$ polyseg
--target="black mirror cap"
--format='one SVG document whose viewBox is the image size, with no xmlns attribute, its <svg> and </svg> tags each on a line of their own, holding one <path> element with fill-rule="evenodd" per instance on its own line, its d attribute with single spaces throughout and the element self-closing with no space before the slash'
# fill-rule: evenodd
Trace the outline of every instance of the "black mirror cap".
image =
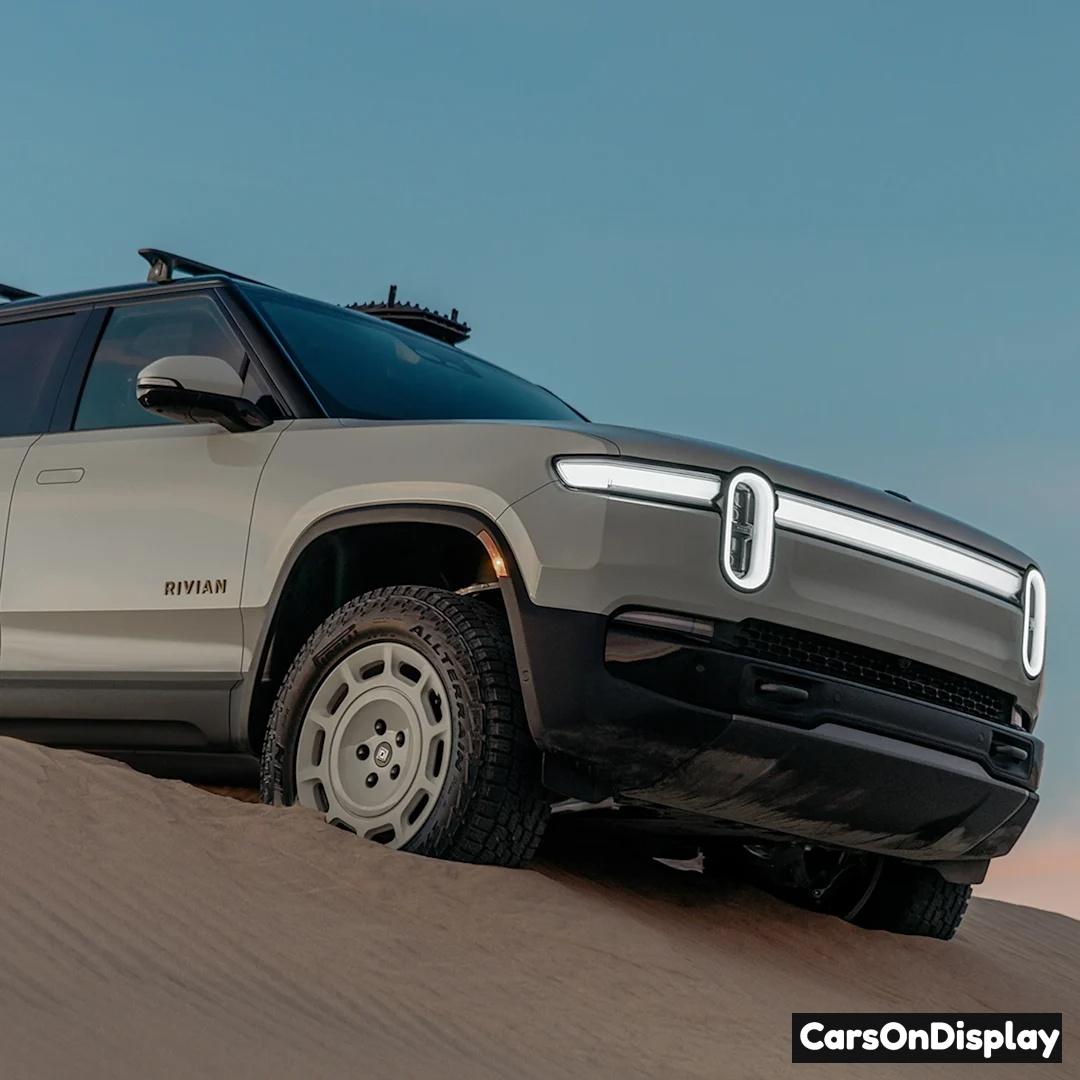
<svg viewBox="0 0 1080 1080">
<path fill-rule="evenodd" d="M 139 388 L 137 398 L 141 406 L 151 412 L 185 424 L 214 422 L 233 434 L 261 430 L 273 422 L 263 409 L 247 399 L 185 389 L 178 386 L 144 386 Z"/>
</svg>

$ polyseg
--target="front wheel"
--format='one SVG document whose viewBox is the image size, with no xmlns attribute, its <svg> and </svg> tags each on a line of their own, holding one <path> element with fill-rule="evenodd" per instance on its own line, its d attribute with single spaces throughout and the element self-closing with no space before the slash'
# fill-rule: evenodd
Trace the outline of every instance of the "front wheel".
<svg viewBox="0 0 1080 1080">
<path fill-rule="evenodd" d="M 464 862 L 519 866 L 530 859 L 541 839 L 549 806 L 540 782 L 538 755 L 525 720 L 512 645 L 504 619 L 483 601 L 434 588 L 411 586 L 373 590 L 344 605 L 320 626 L 300 651 L 281 686 L 270 719 L 261 762 L 262 800 L 285 805 L 299 803 L 321 812 L 328 822 L 391 847 Z"/>
</svg>

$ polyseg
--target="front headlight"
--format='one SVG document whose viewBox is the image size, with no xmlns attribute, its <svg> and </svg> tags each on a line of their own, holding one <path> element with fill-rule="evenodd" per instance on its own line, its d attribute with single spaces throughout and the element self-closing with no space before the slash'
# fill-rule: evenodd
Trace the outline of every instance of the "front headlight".
<svg viewBox="0 0 1080 1080">
<path fill-rule="evenodd" d="M 1030 678 L 1037 678 L 1044 668 L 1046 637 L 1046 612 L 1047 608 L 1045 579 L 1039 570 L 1033 567 L 1026 572 L 1022 591 L 1024 616 L 1024 626 L 1022 648 L 1022 659 L 1025 672 Z"/>
<path fill-rule="evenodd" d="M 700 507 L 712 507 L 721 492 L 721 479 L 706 474 L 611 458 L 566 457 L 554 460 L 554 469 L 562 483 L 572 489 L 653 501 Z"/>
</svg>

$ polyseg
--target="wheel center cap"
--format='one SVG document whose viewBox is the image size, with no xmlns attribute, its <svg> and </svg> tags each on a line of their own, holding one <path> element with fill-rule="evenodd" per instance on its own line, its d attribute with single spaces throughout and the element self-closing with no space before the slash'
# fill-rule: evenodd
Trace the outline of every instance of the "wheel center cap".
<svg viewBox="0 0 1080 1080">
<path fill-rule="evenodd" d="M 390 761 L 393 755 L 393 751 L 391 745 L 387 742 L 383 742 L 379 744 L 374 753 L 374 760 L 377 766 L 382 767 L 386 766 Z"/>
</svg>

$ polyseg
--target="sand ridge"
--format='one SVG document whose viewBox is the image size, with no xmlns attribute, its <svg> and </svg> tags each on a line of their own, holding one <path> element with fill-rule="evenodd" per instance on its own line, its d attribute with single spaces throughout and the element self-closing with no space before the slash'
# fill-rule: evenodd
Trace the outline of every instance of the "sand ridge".
<svg viewBox="0 0 1080 1080">
<path fill-rule="evenodd" d="M 629 870 L 575 853 L 547 855 L 533 871 L 513 871 L 445 863 L 386 851 L 325 826 L 314 813 L 243 804 L 89 756 L 0 739 L 0 1076 L 11 1080 L 44 1077 L 760 1077 L 825 1075 L 818 1066 L 790 1066 L 790 1012 L 800 1010 L 996 1010 L 1065 1012 L 1065 1064 L 1048 1075 L 1079 1075 L 1080 922 L 992 901 L 976 900 L 957 940 L 948 944 L 869 933 L 785 906 L 740 884 L 724 885 L 645 862 Z M 919 1067 L 920 1076 L 974 1075 L 969 1067 Z M 874 1076 L 870 1066 L 830 1067 L 828 1076 Z M 1026 1069 L 999 1064 L 994 1077 L 1020 1075 Z"/>
</svg>

